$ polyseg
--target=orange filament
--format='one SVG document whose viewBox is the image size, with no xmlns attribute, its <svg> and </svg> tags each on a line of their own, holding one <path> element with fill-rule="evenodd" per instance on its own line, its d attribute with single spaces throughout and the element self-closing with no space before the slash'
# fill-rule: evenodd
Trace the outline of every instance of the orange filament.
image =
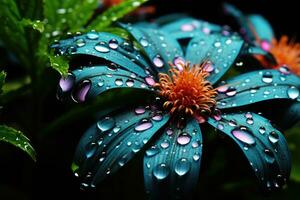
<svg viewBox="0 0 300 200">
<path fill-rule="evenodd" d="M 263 58 L 261 56 L 257 57 L 265 67 L 272 68 L 276 69 L 283 65 L 288 67 L 292 72 L 298 75 L 300 75 L 300 43 L 296 43 L 295 41 L 291 40 L 286 36 L 282 36 L 279 40 L 273 39 L 272 41 L 272 45 L 270 51 L 270 52 L 274 57 L 276 60 L 277 64 L 272 66 Z"/>
<path fill-rule="evenodd" d="M 212 86 L 210 82 L 205 79 L 209 76 L 209 72 L 205 71 L 203 68 L 203 66 L 209 63 L 205 63 L 201 65 L 193 65 L 191 68 L 189 63 L 183 66 L 182 70 L 177 69 L 174 65 L 171 64 L 170 75 L 162 73 L 159 74 L 159 83 L 156 84 L 156 88 L 157 87 L 161 96 L 167 99 L 166 100 L 163 105 L 163 108 L 170 109 L 170 113 L 178 112 L 183 113 L 190 115 L 198 114 L 203 113 L 210 113 L 212 108 L 217 104 L 215 98 L 218 92 Z"/>
</svg>

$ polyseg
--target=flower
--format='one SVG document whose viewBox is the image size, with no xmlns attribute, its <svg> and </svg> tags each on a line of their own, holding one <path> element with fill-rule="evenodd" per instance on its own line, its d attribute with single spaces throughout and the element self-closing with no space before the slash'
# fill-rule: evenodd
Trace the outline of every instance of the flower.
<svg viewBox="0 0 300 200">
<path fill-rule="evenodd" d="M 242 39 L 236 33 L 222 34 L 218 26 L 191 18 L 183 18 L 166 23 L 127 25 L 123 24 L 119 25 L 129 32 L 139 45 L 135 47 L 134 42 L 127 41 L 113 34 L 92 32 L 61 41 L 51 46 L 59 55 L 79 57 L 83 63 L 59 82 L 59 96 L 64 99 L 68 98 L 78 102 L 84 102 L 97 97 L 101 98 L 103 93 L 131 89 L 133 93 L 143 90 L 150 96 L 138 96 L 144 103 L 112 109 L 109 113 L 99 111 L 100 119 L 88 129 L 79 142 L 72 167 L 76 176 L 80 177 L 83 188 L 95 187 L 99 183 L 125 165 L 141 150 L 145 150 L 143 166 L 146 191 L 153 198 L 187 198 L 195 186 L 199 175 L 203 144 L 202 136 L 205 132 L 205 128 L 202 124 L 207 123 L 233 140 L 247 158 L 262 187 L 267 190 L 273 190 L 282 187 L 290 175 L 290 154 L 284 137 L 265 117 L 250 111 L 238 111 L 240 107 L 260 102 L 271 101 L 275 99 L 288 99 L 294 101 L 299 96 L 300 80 L 295 75 L 274 70 L 259 70 L 237 76 L 224 82 L 219 80 L 228 70 L 245 47 Z M 127 99 L 119 99 L 119 105 Z M 181 43 L 182 39 L 189 42 Z"/>
</svg>

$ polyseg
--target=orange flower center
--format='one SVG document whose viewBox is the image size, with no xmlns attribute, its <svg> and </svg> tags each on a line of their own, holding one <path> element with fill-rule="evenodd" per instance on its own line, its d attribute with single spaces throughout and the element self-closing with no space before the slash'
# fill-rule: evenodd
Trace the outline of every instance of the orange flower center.
<svg viewBox="0 0 300 200">
<path fill-rule="evenodd" d="M 285 65 L 293 72 L 298 75 L 300 75 L 300 43 L 297 43 L 292 40 L 289 40 L 287 36 L 282 36 L 279 41 L 273 39 L 272 44 L 270 51 L 272 53 L 276 60 L 278 65 L 276 66 L 277 68 L 283 65 Z"/>
<path fill-rule="evenodd" d="M 166 100 L 163 105 L 165 108 L 170 110 L 170 113 L 178 112 L 183 113 L 190 115 L 199 114 L 210 113 L 212 108 L 217 104 L 215 98 L 218 92 L 212 86 L 210 82 L 205 79 L 209 76 L 209 72 L 204 70 L 204 66 L 210 63 L 205 63 L 201 65 L 193 65 L 191 68 L 189 64 L 184 65 L 183 63 L 181 70 L 171 64 L 170 75 L 162 73 L 159 74 L 159 83 L 156 84 L 156 88 L 157 87 L 161 96 L 163 96 Z"/>
</svg>

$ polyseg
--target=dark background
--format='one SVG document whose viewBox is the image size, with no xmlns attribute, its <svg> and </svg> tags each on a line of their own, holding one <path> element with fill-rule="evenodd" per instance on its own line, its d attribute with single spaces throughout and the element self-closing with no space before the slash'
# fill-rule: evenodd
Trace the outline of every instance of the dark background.
<svg viewBox="0 0 300 200">
<path fill-rule="evenodd" d="M 60 199 L 64 198 L 71 199 L 145 199 L 142 169 L 142 155 L 136 158 L 116 174 L 108 179 L 94 191 L 80 191 L 79 182 L 74 176 L 70 168 L 75 148 L 82 133 L 92 123 L 91 119 L 83 119 L 71 125 L 66 125 L 54 134 L 40 141 L 32 141 L 38 153 L 37 163 L 33 163 L 25 154 L 9 145 L 1 143 L 0 148 L 0 200 L 13 199 Z M 287 187 L 282 191 L 271 194 L 265 194 L 260 191 L 254 176 L 246 161 L 239 151 L 235 146 L 225 139 L 221 138 L 204 147 L 204 154 L 199 182 L 194 199 L 234 198 L 245 199 L 289 199 L 296 198 L 300 185 L 290 181 Z M 299 35 L 298 27 L 299 19 L 297 1 L 287 0 L 283 1 L 265 0 L 237 0 L 228 1 L 247 13 L 258 13 L 266 17 L 272 24 L 277 36 L 284 34 L 295 37 Z M 149 3 L 156 6 L 157 10 L 155 15 L 159 16 L 170 13 L 179 12 L 188 13 L 195 17 L 219 24 L 229 24 L 233 23 L 231 18 L 224 16 L 222 9 L 222 1 L 212 0 L 153 0 Z M 44 106 L 49 107 L 48 111 L 49 119 L 57 113 L 69 109 L 55 98 L 55 91 L 54 89 Z M 23 107 L 21 102 L 14 108 L 8 108 L 25 114 L 30 111 Z"/>
</svg>

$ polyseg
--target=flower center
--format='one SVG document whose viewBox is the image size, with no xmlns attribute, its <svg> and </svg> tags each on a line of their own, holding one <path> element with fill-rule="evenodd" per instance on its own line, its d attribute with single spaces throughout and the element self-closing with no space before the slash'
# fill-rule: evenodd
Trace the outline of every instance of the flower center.
<svg viewBox="0 0 300 200">
<path fill-rule="evenodd" d="M 166 100 L 163 105 L 165 109 L 169 109 L 171 113 L 177 112 L 186 114 L 191 115 L 210 113 L 212 108 L 217 104 L 215 98 L 218 92 L 212 86 L 210 82 L 205 79 L 209 76 L 209 72 L 204 70 L 204 66 L 209 63 L 205 63 L 201 65 L 194 65 L 190 67 L 189 63 L 179 69 L 171 64 L 170 75 L 162 73 L 159 74 L 159 83 L 156 84 L 156 88 L 157 87 L 161 96 L 163 96 Z"/>
<path fill-rule="evenodd" d="M 282 36 L 279 40 L 273 39 L 269 51 L 274 57 L 277 63 L 277 65 L 270 66 L 269 62 L 264 59 L 263 57 L 259 56 L 257 57 L 265 67 L 278 68 L 282 66 L 286 66 L 294 73 L 298 75 L 300 75 L 300 44 L 295 42 L 296 41 L 291 40 L 286 36 Z"/>
</svg>

